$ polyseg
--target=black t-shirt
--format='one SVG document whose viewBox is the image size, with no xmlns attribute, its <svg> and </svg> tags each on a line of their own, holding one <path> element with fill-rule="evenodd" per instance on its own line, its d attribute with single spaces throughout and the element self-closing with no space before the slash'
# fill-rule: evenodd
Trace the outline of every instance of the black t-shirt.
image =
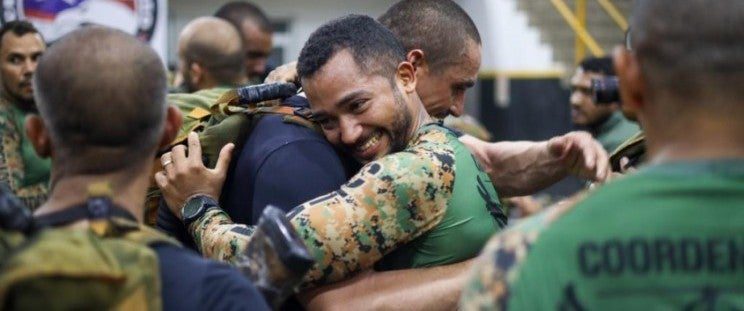
<svg viewBox="0 0 744 311">
<path fill-rule="evenodd" d="M 226 265 L 201 258 L 195 253 L 187 249 L 165 244 L 159 244 L 152 247 L 158 255 L 161 280 L 163 310 L 269 310 L 268 306 L 259 292 L 239 271 Z"/>
</svg>

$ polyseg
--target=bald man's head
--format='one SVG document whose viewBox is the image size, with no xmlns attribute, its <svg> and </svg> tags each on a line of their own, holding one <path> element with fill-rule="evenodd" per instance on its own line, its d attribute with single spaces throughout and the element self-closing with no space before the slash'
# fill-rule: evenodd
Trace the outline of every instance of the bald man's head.
<svg viewBox="0 0 744 311">
<path fill-rule="evenodd" d="M 178 44 L 181 72 L 187 87 L 190 91 L 222 85 L 233 85 L 241 83 L 244 77 L 243 57 L 244 50 L 240 35 L 232 25 L 221 19 L 213 17 L 200 17 L 186 25 L 180 35 Z"/>
<path fill-rule="evenodd" d="M 161 136 L 166 108 L 166 91 L 167 85 L 164 66 L 155 51 L 132 36 L 117 30 L 101 27 L 88 27 L 73 32 L 62 38 L 49 49 L 41 59 L 34 77 L 36 102 L 51 141 L 52 151 L 56 159 L 55 165 L 72 166 L 79 173 L 97 174 L 123 169 L 140 159 L 153 155 Z"/>
</svg>

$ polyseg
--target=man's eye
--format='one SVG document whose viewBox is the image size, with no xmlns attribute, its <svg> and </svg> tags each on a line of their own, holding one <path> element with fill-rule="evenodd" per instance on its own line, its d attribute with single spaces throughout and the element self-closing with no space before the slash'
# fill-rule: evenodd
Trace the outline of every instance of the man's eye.
<svg viewBox="0 0 744 311">
<path fill-rule="evenodd" d="M 317 124 L 319 124 L 322 128 L 327 130 L 335 127 L 335 122 L 329 118 L 325 117 L 315 117 L 314 120 Z"/>
<path fill-rule="evenodd" d="M 364 106 L 366 102 L 367 101 L 361 100 L 360 101 L 356 101 L 351 103 L 349 107 L 349 108 L 352 112 L 356 113 L 360 112 L 364 110 Z"/>
<path fill-rule="evenodd" d="M 14 57 L 10 57 L 9 60 L 10 63 L 17 64 L 21 62 L 21 58 L 16 56 L 12 56 Z"/>
</svg>

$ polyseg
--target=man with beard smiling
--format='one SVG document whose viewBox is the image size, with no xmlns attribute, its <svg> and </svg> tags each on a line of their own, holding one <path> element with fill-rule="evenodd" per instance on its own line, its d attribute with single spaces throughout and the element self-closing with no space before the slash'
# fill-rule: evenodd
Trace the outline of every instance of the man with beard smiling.
<svg viewBox="0 0 744 311">
<path fill-rule="evenodd" d="M 339 281 L 373 265 L 382 270 L 435 266 L 463 261 L 476 256 L 488 235 L 505 226 L 506 219 L 487 174 L 480 169 L 466 147 L 458 141 L 456 135 L 430 118 L 416 92 L 417 79 L 413 65 L 406 60 L 406 52 L 390 31 L 369 17 L 352 15 L 325 24 L 311 35 L 301 53 L 298 63 L 298 72 L 316 118 L 329 142 L 345 149 L 366 165 L 340 189 L 300 205 L 289 213 L 292 223 L 318 262 L 304 278 L 304 288 Z M 201 252 L 211 258 L 236 263 L 250 241 L 250 228 L 233 222 L 215 203 L 226 171 L 205 169 L 200 159 L 200 149 L 196 135 L 190 137 L 188 157 L 184 147 L 175 147 L 172 152 L 163 155 L 164 171 L 156 174 L 156 180 L 173 212 L 183 219 Z M 183 209 L 185 205 L 199 207 Z"/>
<path fill-rule="evenodd" d="M 36 68 L 38 59 L 46 49 L 46 45 L 42 37 L 31 23 L 24 21 L 12 21 L 5 24 L 0 31 L 0 77 L 2 81 L 2 90 L 0 100 L 0 137 L 2 141 L 0 145 L 0 182 L 7 183 L 11 191 L 21 199 L 24 204 L 33 210 L 46 200 L 51 164 L 49 160 L 40 158 L 35 152 L 31 143 L 25 133 L 25 120 L 27 115 L 36 113 L 36 107 L 33 96 L 32 78 Z"/>
</svg>

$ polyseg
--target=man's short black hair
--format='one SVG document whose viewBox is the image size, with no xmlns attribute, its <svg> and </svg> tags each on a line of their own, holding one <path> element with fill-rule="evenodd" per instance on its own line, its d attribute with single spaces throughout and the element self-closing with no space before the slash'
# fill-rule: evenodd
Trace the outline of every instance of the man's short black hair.
<svg viewBox="0 0 744 311">
<path fill-rule="evenodd" d="M 264 32 L 269 33 L 273 32 L 273 28 L 269 19 L 261 9 L 253 3 L 242 1 L 234 1 L 226 4 L 221 7 L 215 12 L 214 16 L 225 20 L 232 24 L 242 35 L 242 24 L 247 20 L 253 21 Z"/>
<path fill-rule="evenodd" d="M 18 36 L 22 36 L 29 33 L 37 34 L 41 35 L 32 23 L 22 20 L 13 20 L 15 21 L 10 21 L 2 25 L 2 28 L 0 28 L 0 43 L 1 45 L 1 40 L 7 32 L 11 32 Z"/>
<path fill-rule="evenodd" d="M 154 50 L 134 37 L 119 30 L 97 26 L 92 26 L 76 30 L 63 37 L 50 48 L 40 60 L 34 79 L 36 101 L 41 115 L 52 139 L 57 164 L 64 166 L 64 170 L 82 174 L 97 174 L 121 170 L 153 156 L 159 141 L 165 117 L 167 84 L 164 65 Z"/>
<path fill-rule="evenodd" d="M 309 78 L 318 71 L 339 51 L 348 49 L 360 69 L 367 74 L 378 74 L 391 80 L 394 76 L 399 63 L 406 60 L 406 51 L 391 31 L 369 16 L 359 15 L 349 15 L 326 23 L 313 32 L 300 53 L 297 66 L 299 78 Z"/>
<path fill-rule="evenodd" d="M 393 32 L 402 43 L 406 50 L 420 49 L 424 51 L 425 58 L 430 68 L 435 71 L 442 71 L 450 65 L 462 62 L 462 53 L 467 48 L 469 40 L 480 45 L 481 39 L 476 26 L 468 14 L 456 3 L 450 0 L 403 0 L 391 6 L 378 20 Z"/>
<path fill-rule="evenodd" d="M 612 76 L 616 76 L 612 58 L 608 57 L 587 57 L 579 63 L 579 68 L 586 72 L 605 75 Z"/>
<path fill-rule="evenodd" d="M 740 87 L 744 81 L 744 1 L 687 0 L 682 2 L 671 0 L 637 0 L 635 4 L 634 13 L 631 23 L 631 46 L 640 63 L 641 71 L 650 89 L 655 92 L 661 91 L 686 102 L 709 105 L 717 99 L 710 96 L 725 96 L 725 102 L 734 102 L 740 106 L 744 93 L 744 88 Z"/>
</svg>

